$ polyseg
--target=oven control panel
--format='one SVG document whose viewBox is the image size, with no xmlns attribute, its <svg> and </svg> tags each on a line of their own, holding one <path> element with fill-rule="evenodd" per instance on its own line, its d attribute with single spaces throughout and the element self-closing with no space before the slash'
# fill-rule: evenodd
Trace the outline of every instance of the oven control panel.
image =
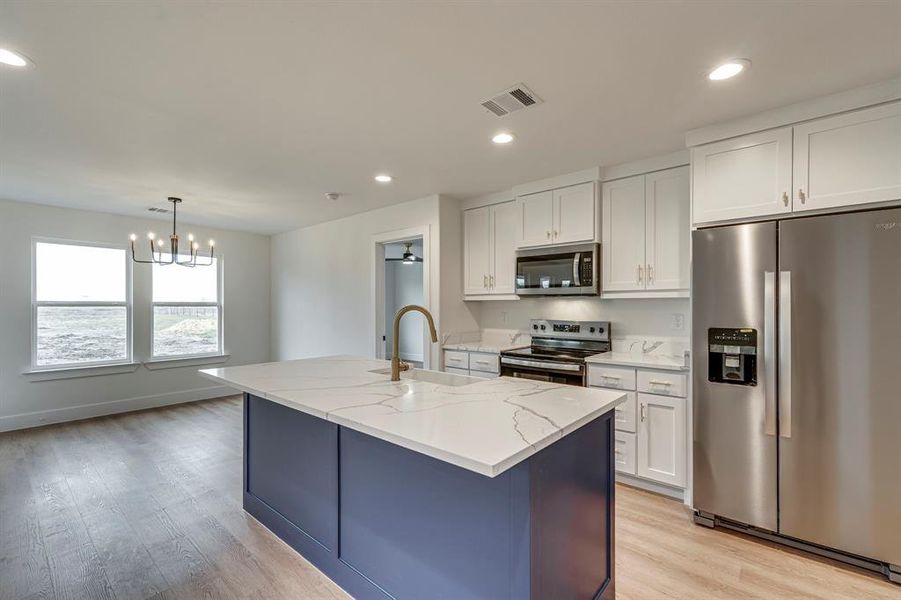
<svg viewBox="0 0 901 600">
<path fill-rule="evenodd" d="M 601 321 L 565 321 L 536 319 L 530 321 L 530 334 L 534 337 L 546 337 L 567 339 L 610 341 L 610 323 Z"/>
</svg>

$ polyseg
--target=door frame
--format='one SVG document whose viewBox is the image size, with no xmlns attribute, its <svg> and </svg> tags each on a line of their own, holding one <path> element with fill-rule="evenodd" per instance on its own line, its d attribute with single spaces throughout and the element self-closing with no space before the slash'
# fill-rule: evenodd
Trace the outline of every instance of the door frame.
<svg viewBox="0 0 901 600">
<path fill-rule="evenodd" d="M 423 250 L 423 277 L 422 286 L 423 306 L 432 313 L 437 328 L 440 322 L 438 312 L 431 309 L 430 278 L 431 264 L 430 224 L 374 234 L 371 239 L 372 264 L 371 291 L 373 316 L 372 343 L 373 357 L 381 359 L 386 358 L 385 345 L 382 336 L 386 335 L 387 326 L 385 315 L 385 244 L 421 239 Z M 427 328 L 423 327 L 423 369 L 430 369 L 432 362 L 432 344 Z"/>
</svg>

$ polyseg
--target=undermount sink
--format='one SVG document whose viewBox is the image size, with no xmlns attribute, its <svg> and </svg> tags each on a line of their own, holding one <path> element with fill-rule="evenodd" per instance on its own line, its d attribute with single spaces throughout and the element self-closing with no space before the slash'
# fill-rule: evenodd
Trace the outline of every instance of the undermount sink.
<svg viewBox="0 0 901 600">
<path fill-rule="evenodd" d="M 418 369 L 407 370 L 400 373 L 401 380 L 413 380 L 449 386 L 463 386 L 478 382 L 481 378 L 443 372 Z M 391 371 L 390 367 L 381 369 L 371 370 L 369 372 L 382 375 L 386 375 L 390 377 Z"/>
</svg>

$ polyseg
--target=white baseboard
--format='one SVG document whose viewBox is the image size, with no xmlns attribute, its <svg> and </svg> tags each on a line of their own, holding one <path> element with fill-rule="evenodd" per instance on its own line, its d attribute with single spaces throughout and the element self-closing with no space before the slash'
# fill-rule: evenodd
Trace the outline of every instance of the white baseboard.
<svg viewBox="0 0 901 600">
<path fill-rule="evenodd" d="M 684 490 L 682 489 L 621 473 L 616 473 L 616 481 L 620 483 L 676 499 L 684 503 Z"/>
<path fill-rule="evenodd" d="M 138 397 L 50 410 L 0 417 L 0 432 L 17 430 L 57 423 L 61 423 L 126 412 L 237 394 L 235 390 L 226 386 L 219 385 L 183 391 Z"/>
</svg>

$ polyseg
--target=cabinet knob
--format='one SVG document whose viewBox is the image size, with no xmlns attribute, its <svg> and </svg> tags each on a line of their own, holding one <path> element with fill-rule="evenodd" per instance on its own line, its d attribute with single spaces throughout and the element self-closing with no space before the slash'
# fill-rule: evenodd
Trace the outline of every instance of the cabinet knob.
<svg viewBox="0 0 901 600">
<path fill-rule="evenodd" d="M 551 232 L 549 229 L 546 233 L 547 239 L 550 239 L 551 237 Z"/>
</svg>

